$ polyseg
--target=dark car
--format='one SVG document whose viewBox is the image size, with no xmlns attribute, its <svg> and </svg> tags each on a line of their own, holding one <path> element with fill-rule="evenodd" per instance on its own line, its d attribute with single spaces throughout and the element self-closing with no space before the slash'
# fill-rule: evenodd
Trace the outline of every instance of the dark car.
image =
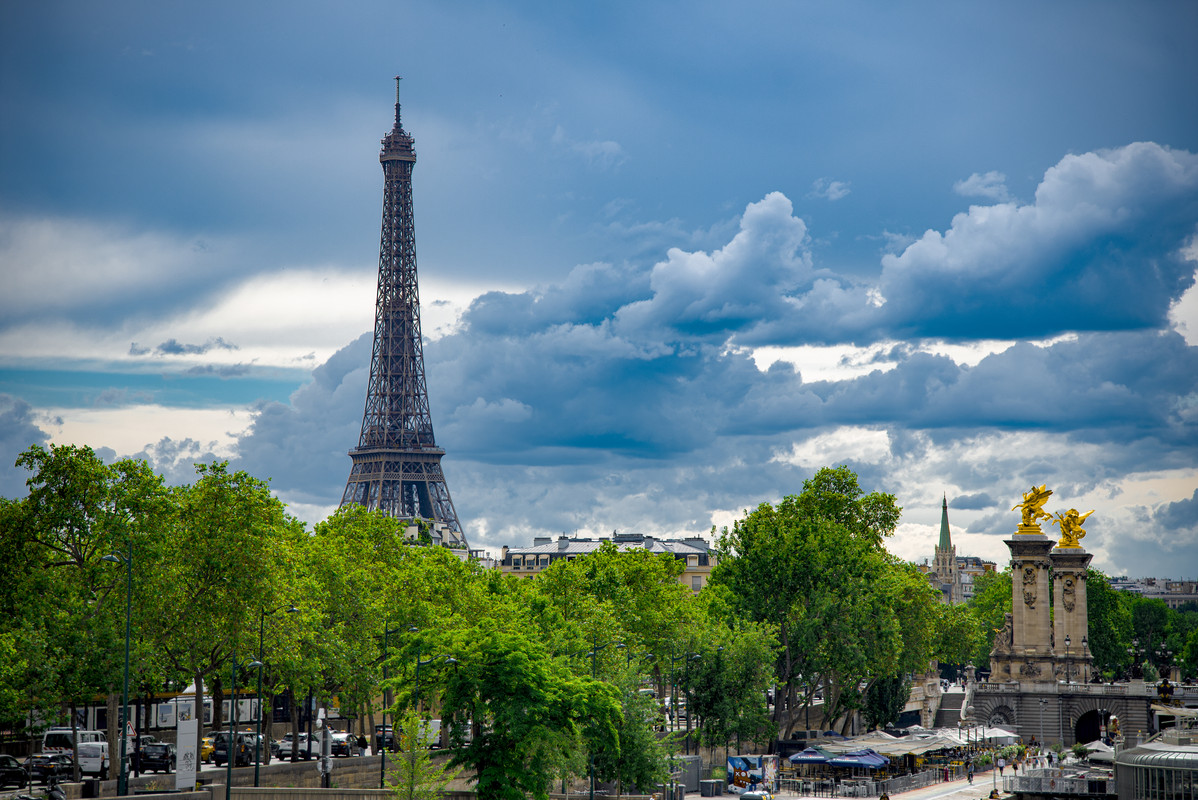
<svg viewBox="0 0 1198 800">
<path fill-rule="evenodd" d="M 0 757 L 0 787 L 11 786 L 22 787 L 28 782 L 28 774 L 24 768 L 15 757 L 3 753 Z"/>
<path fill-rule="evenodd" d="M 375 753 L 380 752 L 383 746 L 384 742 L 387 750 L 394 752 L 398 750 L 397 743 L 394 732 L 391 726 L 376 725 L 375 728 L 374 745 Z"/>
<path fill-rule="evenodd" d="M 52 778 L 56 780 L 70 780 L 73 776 L 73 762 L 71 754 L 61 753 L 43 753 L 32 756 L 27 762 L 29 770 L 33 780 L 44 783 L 48 782 Z"/>
<path fill-rule="evenodd" d="M 234 767 L 251 765 L 254 757 L 253 744 L 251 738 L 244 734 L 235 734 L 235 742 L 233 747 L 234 757 L 230 760 L 229 753 L 229 732 L 221 732 L 214 736 L 213 760 L 216 766 L 223 766 L 231 760 Z"/>
<path fill-rule="evenodd" d="M 169 743 L 161 742 L 143 745 L 140 764 L 143 771 L 152 771 L 156 772 L 163 771 L 168 773 L 174 771 L 176 764 L 176 745 Z"/>
</svg>

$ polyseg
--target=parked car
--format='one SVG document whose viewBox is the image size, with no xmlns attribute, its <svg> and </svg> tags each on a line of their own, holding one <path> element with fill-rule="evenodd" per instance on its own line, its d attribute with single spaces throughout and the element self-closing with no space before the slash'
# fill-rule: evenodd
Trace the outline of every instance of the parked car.
<svg viewBox="0 0 1198 800">
<path fill-rule="evenodd" d="M 140 737 L 134 738 L 129 742 L 128 750 L 131 754 L 132 764 L 132 769 L 139 771 L 145 769 L 141 765 L 140 759 L 142 750 L 149 745 L 157 743 L 157 737 L 147 734 L 142 734 Z"/>
<path fill-rule="evenodd" d="M 106 741 L 93 741 L 91 742 L 83 742 L 78 745 L 78 752 L 81 775 L 97 777 L 102 780 L 107 780 L 110 776 L 111 761 L 109 755 L 109 747 Z"/>
<path fill-rule="evenodd" d="M 394 732 L 390 725 L 375 725 L 374 750 L 376 753 L 380 752 L 385 743 L 387 750 L 393 752 L 397 751 L 398 747 Z"/>
<path fill-rule="evenodd" d="M 229 732 L 220 732 L 213 737 L 214 743 L 213 762 L 219 767 L 224 765 L 231 760 L 234 767 L 251 765 L 253 757 L 252 742 L 248 740 L 246 734 L 234 734 L 235 741 L 233 747 L 234 757 L 230 760 L 229 753 Z"/>
<path fill-rule="evenodd" d="M 73 772 L 74 764 L 71 755 L 64 753 L 40 753 L 32 756 L 27 762 L 30 774 L 35 781 L 46 783 L 52 778 L 56 780 L 69 780 L 73 778 Z"/>
<path fill-rule="evenodd" d="M 291 733 L 286 734 L 280 744 L 278 757 L 282 760 L 291 760 L 293 749 L 296 754 L 296 758 L 306 760 L 320 756 L 320 744 L 319 735 L 313 735 L 310 739 L 306 731 L 298 734 L 298 740 L 294 740 Z"/>
<path fill-rule="evenodd" d="M 344 732 L 334 731 L 329 734 L 331 737 L 330 752 L 333 757 L 349 757 L 359 755 L 359 751 L 356 737 Z"/>
<path fill-rule="evenodd" d="M 205 763 L 211 761 L 213 757 L 214 747 L 213 737 L 203 737 L 201 741 L 200 750 L 200 760 Z"/>
<path fill-rule="evenodd" d="M 5 754 L 0 754 L 0 788 L 7 786 L 22 787 L 28 782 L 28 774 L 26 770 L 15 757 Z"/>
<path fill-rule="evenodd" d="M 274 754 L 272 744 L 265 735 L 247 732 L 242 734 L 251 751 L 251 758 L 254 760 L 259 760 L 264 763 L 267 759 L 267 751 L 273 758 Z"/>
<path fill-rule="evenodd" d="M 152 771 L 156 772 L 163 771 L 169 773 L 175 770 L 176 762 L 176 746 L 170 743 L 162 742 L 157 742 L 143 746 L 141 758 L 141 769 L 145 771 Z"/>
</svg>

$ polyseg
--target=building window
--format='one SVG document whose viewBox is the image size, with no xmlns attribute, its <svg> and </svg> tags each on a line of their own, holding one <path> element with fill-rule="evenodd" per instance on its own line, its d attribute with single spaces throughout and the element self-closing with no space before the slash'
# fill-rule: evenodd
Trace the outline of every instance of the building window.
<svg viewBox="0 0 1198 800">
<path fill-rule="evenodd" d="M 702 576 L 698 575 L 694 575 L 691 579 L 691 587 L 693 591 L 697 592 L 702 589 L 703 581 Z"/>
</svg>

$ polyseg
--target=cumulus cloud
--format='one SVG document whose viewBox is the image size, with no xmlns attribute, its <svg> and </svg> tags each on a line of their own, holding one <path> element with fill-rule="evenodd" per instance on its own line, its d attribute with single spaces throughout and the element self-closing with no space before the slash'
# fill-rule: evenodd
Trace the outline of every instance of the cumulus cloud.
<svg viewBox="0 0 1198 800">
<path fill-rule="evenodd" d="M 851 191 L 848 183 L 823 177 L 815 180 L 812 185 L 812 189 L 808 196 L 822 198 L 835 202 L 849 195 Z"/>
<path fill-rule="evenodd" d="M 946 233 L 930 230 L 901 254 L 884 256 L 879 290 L 886 301 L 880 312 L 883 329 L 896 336 L 1027 338 L 1068 330 L 1113 330 L 1160 327 L 1172 304 L 1193 281 L 1194 267 L 1180 252 L 1198 220 L 1198 156 L 1144 142 L 1113 150 L 1067 156 L 1046 172 L 1032 205 L 975 206 L 956 216 Z"/>
<path fill-rule="evenodd" d="M 1001 204 L 1011 199 L 1005 183 L 1006 177 L 1002 172 L 990 171 L 984 174 L 974 173 L 966 179 L 955 183 L 953 188 L 956 193 L 965 197 L 981 197 Z"/>
</svg>

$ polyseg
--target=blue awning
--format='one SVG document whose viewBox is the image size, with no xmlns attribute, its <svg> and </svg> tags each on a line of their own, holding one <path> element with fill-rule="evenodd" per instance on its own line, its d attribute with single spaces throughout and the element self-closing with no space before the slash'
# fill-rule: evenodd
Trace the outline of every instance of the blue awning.
<svg viewBox="0 0 1198 800">
<path fill-rule="evenodd" d="M 791 755 L 788 759 L 791 763 L 802 764 L 821 764 L 828 763 L 834 756 L 830 753 L 817 747 L 811 746 L 800 752 Z"/>
<path fill-rule="evenodd" d="M 881 755 L 870 749 L 865 749 L 841 754 L 828 760 L 827 763 L 832 766 L 856 768 L 863 768 L 876 769 L 889 764 L 889 758 Z"/>
</svg>

